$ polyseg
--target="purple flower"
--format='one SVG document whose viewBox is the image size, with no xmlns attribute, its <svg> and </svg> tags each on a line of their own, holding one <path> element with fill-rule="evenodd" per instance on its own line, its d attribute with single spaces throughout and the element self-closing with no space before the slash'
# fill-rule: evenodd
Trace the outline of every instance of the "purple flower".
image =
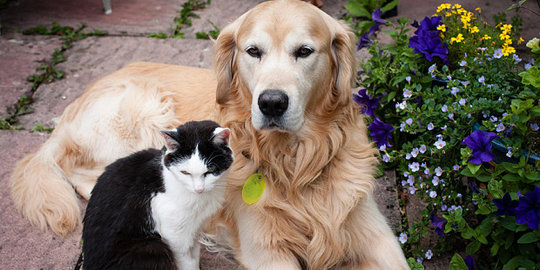
<svg viewBox="0 0 540 270">
<path fill-rule="evenodd" d="M 369 32 L 362 35 L 357 46 L 357 50 L 359 50 L 365 47 L 368 47 L 371 42 L 372 42 L 369 38 L 369 36 L 374 36 L 375 32 L 379 30 L 379 26 L 382 24 L 386 24 L 388 22 L 385 20 L 381 19 L 381 16 L 382 12 L 379 8 L 372 13 L 372 20 L 374 21 L 374 25 L 370 27 Z"/>
<path fill-rule="evenodd" d="M 414 53 L 422 53 L 425 58 L 429 61 L 433 61 L 433 58 L 437 56 L 442 59 L 444 63 L 448 63 L 448 48 L 446 44 L 442 42 L 439 36 L 440 30 L 436 29 L 439 24 L 440 26 L 441 18 L 442 17 L 436 16 L 430 18 L 426 17 L 420 24 L 418 28 L 415 32 L 415 36 L 411 37 L 409 41 L 409 46 L 414 49 Z"/>
<path fill-rule="evenodd" d="M 520 196 L 519 202 L 515 210 L 516 222 L 519 224 L 526 224 L 530 228 L 534 230 L 540 230 L 540 187 L 535 186 L 535 190 L 525 194 L 524 196 Z"/>
<path fill-rule="evenodd" d="M 373 117 L 374 115 L 374 110 L 377 106 L 379 102 L 380 98 L 374 98 L 368 95 L 367 93 L 367 89 L 360 89 L 357 94 L 353 94 L 353 100 L 357 102 L 358 104 L 363 105 L 362 108 L 361 112 Z"/>
<path fill-rule="evenodd" d="M 430 218 L 431 223 L 436 227 L 435 231 L 439 236 L 443 237 L 445 236 L 444 232 L 444 228 L 447 222 L 447 220 L 443 217 L 439 217 L 433 213 L 431 213 Z"/>
<path fill-rule="evenodd" d="M 369 38 L 369 33 L 364 33 L 366 34 L 362 35 L 357 45 L 357 50 L 359 50 L 366 47 L 370 47 L 369 46 L 372 42 Z"/>
<path fill-rule="evenodd" d="M 378 116 L 375 116 L 375 118 L 368 128 L 369 129 L 369 133 L 373 140 L 376 141 L 378 147 L 382 147 L 380 146 L 385 145 L 388 147 L 392 147 L 391 146 L 388 140 L 392 138 L 391 133 L 394 129 L 392 125 L 387 124 L 381 121 Z"/>
<path fill-rule="evenodd" d="M 493 160 L 493 155 L 491 152 L 491 141 L 494 139 L 500 137 L 496 133 L 492 132 L 488 132 L 481 130 L 477 130 L 473 132 L 467 137 L 463 140 L 462 145 L 464 144 L 468 146 L 473 152 L 473 156 L 468 161 L 472 163 L 478 165 L 484 162 L 488 162 Z"/>
<path fill-rule="evenodd" d="M 518 204 L 518 201 L 513 201 L 508 193 L 506 193 L 503 197 L 502 199 L 494 199 L 493 202 L 497 207 L 499 210 L 493 213 L 500 216 L 505 215 L 510 216 L 514 216 L 515 214 L 515 209 Z"/>
<path fill-rule="evenodd" d="M 464 261 L 465 261 L 466 267 L 467 265 L 468 270 L 475 270 L 477 269 L 475 265 L 476 264 L 474 259 L 475 258 L 469 255 L 467 255 L 467 256 Z"/>
</svg>

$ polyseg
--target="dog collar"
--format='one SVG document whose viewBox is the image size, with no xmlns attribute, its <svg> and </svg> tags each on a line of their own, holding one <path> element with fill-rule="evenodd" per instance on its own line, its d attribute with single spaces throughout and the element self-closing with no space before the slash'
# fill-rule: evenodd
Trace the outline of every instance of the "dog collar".
<svg viewBox="0 0 540 270">
<path fill-rule="evenodd" d="M 259 173 L 255 173 L 248 177 L 243 186 L 242 191 L 242 199 L 247 205 L 251 205 L 255 203 L 260 199 L 264 192 L 266 187 L 265 179 L 263 175 Z"/>
</svg>

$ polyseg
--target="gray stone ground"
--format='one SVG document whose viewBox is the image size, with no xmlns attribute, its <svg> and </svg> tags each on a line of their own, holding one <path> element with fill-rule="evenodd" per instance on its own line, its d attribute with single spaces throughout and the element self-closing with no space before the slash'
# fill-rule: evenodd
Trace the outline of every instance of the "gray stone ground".
<svg viewBox="0 0 540 270">
<path fill-rule="evenodd" d="M 221 28 L 238 16 L 261 1 L 215 0 L 206 8 L 195 12 L 202 18 L 193 20 L 193 26 L 185 29 L 186 39 L 160 39 L 146 38 L 146 34 L 162 32 L 169 33 L 175 16 L 184 0 L 112 0 L 113 14 L 103 15 L 101 1 L 79 0 L 10 0 L 6 9 L 0 10 L 1 33 L 0 38 L 0 117 L 6 116 L 5 106 L 13 104 L 19 96 L 30 89 L 30 84 L 25 79 L 62 44 L 57 36 L 31 36 L 20 34 L 22 30 L 41 25 L 49 26 L 53 22 L 66 26 L 77 26 L 85 22 L 88 31 L 99 30 L 107 31 L 110 35 L 103 37 L 91 37 L 76 42 L 65 54 L 68 60 L 56 67 L 66 74 L 63 79 L 39 87 L 34 96 L 34 113 L 20 117 L 20 123 L 25 130 L 12 131 L 0 130 L 0 269 L 73 269 L 79 257 L 81 228 L 64 238 L 56 236 L 50 232 L 41 232 L 32 226 L 17 213 L 10 198 L 8 183 L 12 168 L 17 160 L 34 151 L 48 138 L 49 134 L 29 131 L 38 123 L 53 127 L 56 119 L 67 105 L 80 95 L 90 83 L 129 63 L 137 61 L 150 61 L 210 68 L 212 64 L 212 41 L 198 40 L 193 36 L 195 32 L 212 30 L 209 20 Z M 380 181 L 379 189 L 376 193 L 380 208 L 394 228 L 401 221 L 394 174 L 389 171 Z M 402 0 L 399 6 L 399 15 L 419 20 L 434 13 L 435 7 L 444 1 L 426 0 Z M 483 9 L 487 17 L 509 6 L 511 1 L 465 0 L 459 2 L 470 10 L 478 6 Z M 205 252 L 202 258 L 201 269 L 236 269 L 235 263 Z M 539 33 L 538 18 L 522 11 L 525 24 L 524 39 L 528 39 Z M 345 12 L 343 6 L 347 0 L 325 0 L 323 10 L 340 19 Z M 443 258 L 442 262 L 427 263 L 427 269 L 445 269 L 449 258 Z M 413 214 L 423 207 L 419 204 L 410 204 L 407 211 Z"/>
</svg>

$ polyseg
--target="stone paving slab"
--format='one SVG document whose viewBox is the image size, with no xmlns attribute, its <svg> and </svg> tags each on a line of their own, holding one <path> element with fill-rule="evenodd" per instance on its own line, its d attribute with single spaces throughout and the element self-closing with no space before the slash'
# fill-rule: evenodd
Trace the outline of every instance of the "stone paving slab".
<svg viewBox="0 0 540 270">
<path fill-rule="evenodd" d="M 66 52 L 67 61 L 58 65 L 57 68 L 65 73 L 65 78 L 49 84 L 42 85 L 35 94 L 33 107 L 36 112 L 20 117 L 20 124 L 27 129 L 32 129 L 38 122 L 47 126 L 54 126 L 54 120 L 63 112 L 64 108 L 82 93 L 90 83 L 130 63 L 138 61 L 148 61 L 172 64 L 178 64 L 197 67 L 210 68 L 212 64 L 213 50 L 213 42 L 207 40 L 185 39 L 159 39 L 140 37 L 90 37 L 75 43 L 73 47 Z"/>
<path fill-rule="evenodd" d="M 169 33 L 173 24 L 173 20 L 183 1 L 179 0 L 111 0 L 113 13 L 105 16 L 101 0 L 56 0 L 52 1 L 34 0 L 14 0 L 9 3 L 7 9 L 0 11 L 4 33 L 16 30 L 23 30 L 40 25 L 45 25 L 49 26 L 54 22 L 64 26 L 78 27 L 82 22 L 87 25 L 89 29 L 98 29 L 113 34 L 119 34 L 128 33 L 132 35 L 142 35 L 154 32 L 164 32 Z"/>
<path fill-rule="evenodd" d="M 17 161 L 27 154 L 36 151 L 39 147 L 50 135 L 25 131 L 2 131 L 0 133 L 0 158 L 1 162 L 0 173 L 0 269 L 73 269 L 80 253 L 79 245 L 81 232 L 80 225 L 76 231 L 64 238 L 46 232 L 44 233 L 33 227 L 16 211 L 9 195 L 9 181 L 11 170 Z"/>
<path fill-rule="evenodd" d="M 51 53 L 62 44 L 56 37 L 30 36 L 19 34 L 8 34 L 0 37 L 0 94 L 2 98 L 0 100 L 0 116 L 7 116 L 5 107 L 14 104 L 23 93 L 28 92 L 32 84 L 26 81 L 26 77 L 35 73 L 35 69 L 45 60 L 49 59 Z"/>
</svg>

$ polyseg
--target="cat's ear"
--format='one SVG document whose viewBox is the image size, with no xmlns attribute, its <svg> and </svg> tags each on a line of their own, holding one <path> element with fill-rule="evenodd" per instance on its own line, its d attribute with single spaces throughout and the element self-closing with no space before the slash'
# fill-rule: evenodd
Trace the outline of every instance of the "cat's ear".
<svg viewBox="0 0 540 270">
<path fill-rule="evenodd" d="M 179 144 L 174 138 L 175 134 L 176 136 L 176 132 L 175 130 L 171 130 L 167 131 L 162 130 L 161 133 L 163 136 L 166 142 L 167 153 L 168 152 L 172 152 L 176 151 L 179 145 Z"/>
<path fill-rule="evenodd" d="M 229 146 L 230 130 L 231 129 L 218 127 L 214 130 L 214 134 L 212 138 L 211 139 L 214 144 L 222 145 L 223 144 Z"/>
</svg>

